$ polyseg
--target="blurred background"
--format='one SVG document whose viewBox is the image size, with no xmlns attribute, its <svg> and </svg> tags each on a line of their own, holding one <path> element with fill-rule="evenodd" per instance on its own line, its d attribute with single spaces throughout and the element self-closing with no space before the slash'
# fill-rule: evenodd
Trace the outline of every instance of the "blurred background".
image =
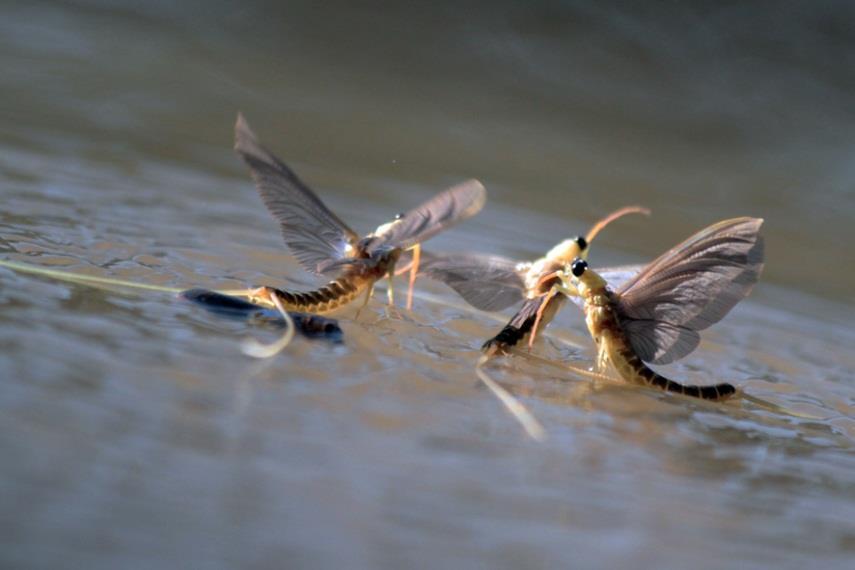
<svg viewBox="0 0 855 570">
<path fill-rule="evenodd" d="M 765 217 L 769 264 L 763 279 L 850 302 L 855 284 L 853 157 L 855 122 L 855 8 L 849 2 L 675 2 L 643 9 L 633 3 L 545 2 L 434 3 L 266 2 L 156 2 L 108 1 L 3 3 L 1 104 L 3 142 L 22 149 L 49 142 L 58 154 L 77 144 L 109 164 L 134 165 L 136 156 L 156 156 L 185 167 L 243 178 L 243 168 L 228 151 L 235 110 L 242 109 L 267 143 L 311 174 L 311 180 L 330 195 L 379 195 L 382 191 L 360 179 L 387 178 L 429 188 L 472 176 L 483 180 L 491 193 L 491 206 L 520 208 L 567 221 L 563 235 L 581 231 L 575 220 L 590 222 L 608 210 L 633 202 L 653 208 L 654 221 L 613 227 L 602 240 L 647 258 L 713 221 L 738 214 Z M 538 237 L 538 251 L 558 240 L 531 227 L 524 231 Z"/>
<path fill-rule="evenodd" d="M 713 332 L 702 354 L 673 374 L 752 381 L 761 395 L 808 416 L 712 409 L 634 390 L 572 395 L 554 372 L 511 365 L 503 371 L 555 433 L 544 447 L 529 443 L 470 374 L 478 346 L 500 323 L 455 307 L 449 290 L 425 283 L 449 305 L 422 308 L 400 320 L 384 318 L 378 301 L 370 323 L 345 322 L 346 347 L 301 344 L 276 364 L 249 369 L 234 341 L 254 330 L 224 324 L 165 298 L 134 298 L 0 271 L 0 411 L 1 561 L 10 567 L 142 567 L 196 560 L 202 567 L 550 566 L 573 559 L 586 566 L 716 567 L 725 561 L 749 568 L 823 561 L 823 567 L 846 567 L 855 552 L 853 481 L 852 299 L 855 286 L 855 4 L 848 2 L 404 2 L 33 0 L 0 3 L 0 249 L 7 259 L 167 285 L 243 286 L 265 281 L 307 288 L 317 283 L 294 266 L 231 146 L 236 112 L 242 110 L 263 141 L 290 164 L 358 231 L 367 231 L 451 183 L 474 177 L 486 183 L 490 200 L 480 216 L 429 243 L 432 250 L 470 249 L 530 260 L 619 206 L 638 203 L 653 209 L 653 218 L 626 217 L 599 235 L 591 263 L 643 262 L 718 219 L 746 215 L 766 218 L 767 265 L 753 299 Z M 588 353 L 552 343 L 547 350 L 568 359 Z M 562 323 L 587 344 L 576 313 Z"/>
</svg>

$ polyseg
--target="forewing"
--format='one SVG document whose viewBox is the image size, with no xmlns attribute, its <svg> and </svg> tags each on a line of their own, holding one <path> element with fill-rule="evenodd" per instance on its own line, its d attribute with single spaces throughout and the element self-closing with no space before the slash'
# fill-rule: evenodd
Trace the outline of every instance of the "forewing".
<svg viewBox="0 0 855 570">
<path fill-rule="evenodd" d="M 370 254 L 385 248 L 401 248 L 406 249 L 426 240 L 454 224 L 469 218 L 478 213 L 486 202 L 486 190 L 478 180 L 469 180 L 444 191 L 418 207 L 405 213 L 381 233 L 368 238 L 364 244 L 365 250 Z"/>
<path fill-rule="evenodd" d="M 636 264 L 634 265 L 628 265 L 602 268 L 598 268 L 597 271 L 606 281 L 612 290 L 619 290 L 633 278 L 643 270 L 643 265 Z"/>
<path fill-rule="evenodd" d="M 279 222 L 284 240 L 304 268 L 313 273 L 322 273 L 321 264 L 345 258 L 350 246 L 354 246 L 358 239 L 357 235 L 321 202 L 311 189 L 301 181 L 291 169 L 261 145 L 243 116 L 239 113 L 235 128 L 235 150 L 248 165 L 262 199 L 268 209 Z"/>
<path fill-rule="evenodd" d="M 517 262 L 497 256 L 486 256 L 471 254 L 429 254 L 423 251 L 419 267 L 420 274 L 447 284 L 451 287 L 469 303 L 476 308 L 487 311 L 500 311 L 524 299 L 525 292 L 523 280 L 516 270 Z"/>
<path fill-rule="evenodd" d="M 696 234 L 658 258 L 623 286 L 617 293 L 617 308 L 622 325 L 633 347 L 643 360 L 657 364 L 665 364 L 686 356 L 698 345 L 697 332 L 719 321 L 742 299 L 747 296 L 758 279 L 763 267 L 763 241 L 759 233 L 763 220 L 754 218 L 737 218 L 720 222 Z"/>
<path fill-rule="evenodd" d="M 527 300 L 520 308 L 498 334 L 486 341 L 482 346 L 482 350 L 497 349 L 503 351 L 515 346 L 528 334 L 532 331 L 539 312 L 543 304 L 550 301 L 557 302 L 557 298 L 549 298 L 545 295 Z"/>
<path fill-rule="evenodd" d="M 701 339 L 697 332 L 684 327 L 674 326 L 662 321 L 648 320 L 622 319 L 622 327 L 637 355 L 644 361 L 656 364 L 668 364 L 692 352 L 698 345 Z"/>
</svg>

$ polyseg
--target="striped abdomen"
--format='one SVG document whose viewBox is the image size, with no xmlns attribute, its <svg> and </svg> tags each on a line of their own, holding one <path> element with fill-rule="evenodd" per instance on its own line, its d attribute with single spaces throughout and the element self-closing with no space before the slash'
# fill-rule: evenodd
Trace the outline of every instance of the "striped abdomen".
<svg viewBox="0 0 855 570">
<path fill-rule="evenodd" d="M 283 304 L 286 310 L 320 314 L 331 312 L 351 302 L 372 285 L 373 279 L 355 275 L 345 275 L 316 290 L 304 292 L 296 292 L 271 288 L 273 292 Z"/>
<path fill-rule="evenodd" d="M 645 365 L 635 353 L 628 349 L 622 349 L 617 356 L 613 354 L 613 361 L 617 369 L 625 379 L 656 387 L 666 391 L 708 400 L 720 400 L 728 398 L 736 393 L 736 388 L 728 383 L 722 383 L 704 386 L 687 386 L 671 380 L 660 375 Z M 614 362 L 614 356 L 622 359 L 623 363 Z M 634 378 L 627 378 L 631 374 Z"/>
<path fill-rule="evenodd" d="M 631 347 L 629 340 L 619 322 L 615 307 L 615 296 L 603 285 L 598 287 L 588 289 L 585 293 L 585 310 L 587 326 L 598 347 L 598 358 L 600 367 L 609 361 L 624 380 L 651 386 L 670 392 L 708 400 L 721 400 L 736 394 L 736 389 L 733 385 L 726 383 L 704 386 L 687 386 L 661 376 L 646 365 Z"/>
</svg>

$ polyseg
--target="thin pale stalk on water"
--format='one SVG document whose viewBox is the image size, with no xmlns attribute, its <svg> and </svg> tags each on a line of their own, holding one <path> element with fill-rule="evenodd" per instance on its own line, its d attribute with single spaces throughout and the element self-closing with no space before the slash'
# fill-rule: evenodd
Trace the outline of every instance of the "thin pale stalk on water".
<svg viewBox="0 0 855 570">
<path fill-rule="evenodd" d="M 520 424 L 528 435 L 533 439 L 540 441 L 545 440 L 547 435 L 545 430 L 541 424 L 525 406 L 509 392 L 489 376 L 483 369 L 483 365 L 489 361 L 486 355 L 481 357 L 476 365 L 475 371 L 478 377 L 493 393 Z"/>
<path fill-rule="evenodd" d="M 243 353 L 249 356 L 260 359 L 269 358 L 277 355 L 291 343 L 295 334 L 295 326 L 292 318 L 276 295 L 272 295 L 269 297 L 285 321 L 286 325 L 286 330 L 280 338 L 280 339 L 270 344 L 266 345 L 254 339 L 247 339 L 243 342 L 242 347 Z"/>
</svg>

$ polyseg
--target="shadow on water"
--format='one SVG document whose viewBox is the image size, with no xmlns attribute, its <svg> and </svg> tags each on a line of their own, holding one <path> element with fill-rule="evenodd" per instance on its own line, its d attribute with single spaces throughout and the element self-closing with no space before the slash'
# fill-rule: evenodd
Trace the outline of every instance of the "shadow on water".
<svg viewBox="0 0 855 570">
<path fill-rule="evenodd" d="M 637 202 L 654 209 L 653 219 L 624 219 L 599 236 L 591 263 L 612 264 L 647 260 L 714 220 L 744 214 L 766 217 L 768 266 L 752 297 L 705 334 L 700 350 L 664 371 L 688 382 L 731 381 L 772 406 L 746 401 L 717 406 L 616 383 L 594 383 L 568 370 L 519 357 L 491 363 L 489 373 L 524 401 L 550 433 L 545 443 L 530 442 L 473 374 L 480 344 L 501 325 L 501 318 L 471 311 L 447 288 L 420 280 L 415 310 L 387 309 L 378 297 L 357 320 L 344 313 L 340 345 L 298 338 L 281 357 L 257 363 L 241 355 L 239 341 L 250 335 L 272 340 L 278 332 L 210 314 L 169 294 L 59 282 L 0 268 L 0 562 L 13 567 L 171 565 L 191 559 L 200 567 L 561 566 L 769 567 L 848 567 L 855 552 L 853 289 L 851 137 L 853 132 L 851 7 L 841 3 L 671 6 L 667 9 L 566 2 L 436 5 L 422 10 L 381 3 L 368 10 L 345 3 L 153 3 L 81 1 L 9 3 L 0 22 L 0 252 L 4 259 L 167 287 L 230 289 L 262 284 L 306 289 L 317 283 L 294 263 L 230 147 L 235 111 L 245 111 L 269 145 L 290 161 L 355 229 L 368 230 L 448 184 L 474 176 L 484 180 L 491 198 L 483 214 L 428 243 L 435 251 L 469 249 L 531 259 L 618 206 Z M 590 367 L 592 354 L 578 310 L 569 304 L 535 353 L 556 362 Z"/>
</svg>

